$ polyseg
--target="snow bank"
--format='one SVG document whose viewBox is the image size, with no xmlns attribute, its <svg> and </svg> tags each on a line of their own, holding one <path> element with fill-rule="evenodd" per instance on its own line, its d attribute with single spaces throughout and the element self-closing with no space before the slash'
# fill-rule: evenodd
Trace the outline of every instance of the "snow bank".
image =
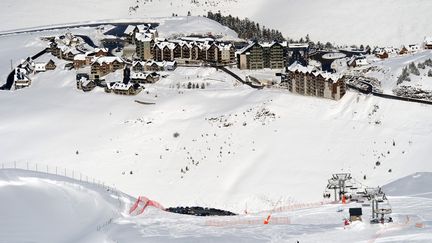
<svg viewBox="0 0 432 243">
<path fill-rule="evenodd" d="M 0 170 L 0 223 L 1 227 L 0 236 L 0 242 L 86 242 L 103 241 L 103 236 L 98 232 L 102 226 L 120 215 L 122 208 L 112 194 L 104 189 L 86 185 L 63 177 L 33 172 L 17 170 Z"/>
</svg>

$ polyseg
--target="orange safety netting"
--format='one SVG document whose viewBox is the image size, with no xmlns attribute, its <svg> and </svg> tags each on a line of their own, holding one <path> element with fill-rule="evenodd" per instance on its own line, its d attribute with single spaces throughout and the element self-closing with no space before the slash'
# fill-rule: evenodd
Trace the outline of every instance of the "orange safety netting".
<svg viewBox="0 0 432 243">
<path fill-rule="evenodd" d="M 161 204 L 146 197 L 140 196 L 130 209 L 129 214 L 134 215 L 138 215 L 142 214 L 147 207 L 154 207 L 162 210 L 166 210 L 165 209 Z"/>
</svg>

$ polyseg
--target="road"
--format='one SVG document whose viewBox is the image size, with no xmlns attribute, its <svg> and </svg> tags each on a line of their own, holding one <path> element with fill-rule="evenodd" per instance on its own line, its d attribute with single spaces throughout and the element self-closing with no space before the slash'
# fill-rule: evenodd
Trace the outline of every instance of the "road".
<svg viewBox="0 0 432 243">
<path fill-rule="evenodd" d="M 15 34 L 29 33 L 36 32 L 53 30 L 68 29 L 72 28 L 89 27 L 96 27 L 104 25 L 113 25 L 117 27 L 118 28 L 114 28 L 118 33 L 118 30 L 125 29 L 129 25 L 133 25 L 150 24 L 155 27 L 159 25 L 159 23 L 146 22 L 134 21 L 129 22 L 127 21 L 123 21 L 117 22 L 114 20 L 110 21 L 97 22 L 83 23 L 71 23 L 62 25 L 44 26 L 26 29 L 20 29 L 5 31 L 0 32 L 0 36 Z"/>
</svg>

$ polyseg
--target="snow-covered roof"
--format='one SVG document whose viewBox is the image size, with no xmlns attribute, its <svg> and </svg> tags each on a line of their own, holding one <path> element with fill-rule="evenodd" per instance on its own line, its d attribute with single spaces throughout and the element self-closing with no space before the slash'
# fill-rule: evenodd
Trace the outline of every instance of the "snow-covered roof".
<svg viewBox="0 0 432 243">
<path fill-rule="evenodd" d="M 95 48 L 94 51 L 95 53 L 99 52 L 103 52 L 108 53 L 109 50 L 106 48 Z"/>
<path fill-rule="evenodd" d="M 288 46 L 290 48 L 309 48 L 309 44 L 307 43 L 289 43 Z"/>
<path fill-rule="evenodd" d="M 109 89 L 117 90 L 121 90 L 126 91 L 130 89 L 133 85 L 132 83 L 125 84 L 121 82 L 115 82 L 115 83 L 111 85 L 112 84 L 108 83 L 107 86 Z"/>
<path fill-rule="evenodd" d="M 424 42 L 426 45 L 432 45 L 432 37 L 425 37 Z"/>
<path fill-rule="evenodd" d="M 220 50 L 230 50 L 232 48 L 232 44 L 227 44 L 221 43 L 217 45 Z"/>
<path fill-rule="evenodd" d="M 192 42 L 211 42 L 216 41 L 212 38 L 206 37 L 183 37 L 180 39 L 185 41 Z"/>
<path fill-rule="evenodd" d="M 175 66 L 176 65 L 176 61 L 166 61 L 165 64 L 165 66 Z"/>
<path fill-rule="evenodd" d="M 98 58 L 93 62 L 96 63 L 102 64 L 105 63 L 111 63 L 115 61 L 117 61 L 121 63 L 123 63 L 123 61 L 120 57 L 112 56 L 103 56 Z"/>
<path fill-rule="evenodd" d="M 91 81 L 92 83 L 92 80 L 85 78 L 87 77 L 82 76 L 79 81 L 81 82 L 83 86 L 87 86 Z"/>
<path fill-rule="evenodd" d="M 74 56 L 74 60 L 79 61 L 85 61 L 86 59 L 86 55 L 84 54 L 79 54 Z"/>
<path fill-rule="evenodd" d="M 133 68 L 134 67 L 139 64 L 143 66 L 145 65 L 145 62 L 143 61 L 133 61 L 132 64 Z"/>
<path fill-rule="evenodd" d="M 334 74 L 327 72 L 323 72 L 312 66 L 304 66 L 298 63 L 299 62 L 295 62 L 290 66 L 288 67 L 288 71 L 293 72 L 299 72 L 305 74 L 310 74 L 315 76 L 316 77 L 320 75 L 327 81 L 331 81 L 332 83 L 336 83 L 339 79 L 340 81 L 341 75 L 339 74 Z"/>
<path fill-rule="evenodd" d="M 248 43 L 250 44 L 245 47 L 239 50 L 237 53 L 242 54 L 248 54 L 244 52 L 246 52 L 253 46 L 256 44 L 259 44 L 255 42 L 251 42 L 253 43 Z"/>
<path fill-rule="evenodd" d="M 16 68 L 15 70 L 14 81 L 30 81 L 30 79 L 27 75 L 27 70 L 22 68 Z"/>
<path fill-rule="evenodd" d="M 130 79 L 146 79 L 148 75 L 147 73 L 141 72 L 132 72 L 130 77 L 132 78 Z"/>
<path fill-rule="evenodd" d="M 128 35 L 132 33 L 136 27 L 137 26 L 132 25 L 128 25 L 124 32 L 124 34 L 127 34 Z"/>
<path fill-rule="evenodd" d="M 166 62 L 167 61 L 162 61 L 160 62 L 152 60 L 150 60 L 146 62 L 145 65 L 148 66 L 156 65 L 160 67 L 164 67 Z"/>
<path fill-rule="evenodd" d="M 152 39 L 152 35 L 150 34 L 141 33 L 137 33 L 136 32 L 135 37 L 137 41 L 146 42 L 150 42 Z"/>
<path fill-rule="evenodd" d="M 39 63 L 34 63 L 35 71 L 45 71 L 46 69 L 46 63 L 37 62 Z"/>
<path fill-rule="evenodd" d="M 307 73 L 312 73 L 313 71 L 317 71 L 317 69 L 315 67 L 311 66 L 304 66 L 297 62 L 294 62 L 293 64 L 288 67 L 288 70 L 292 72 L 296 72 Z"/>
<path fill-rule="evenodd" d="M 364 66 L 369 65 L 369 64 L 366 58 L 360 58 L 356 60 L 357 65 Z"/>
<path fill-rule="evenodd" d="M 161 49 L 165 49 L 163 48 L 167 47 L 172 50 L 173 49 L 177 46 L 176 45 L 175 43 L 167 42 L 161 42 L 154 44 L 160 48 Z"/>
<path fill-rule="evenodd" d="M 328 53 L 323 55 L 322 58 L 325 59 L 338 59 L 346 57 L 346 55 L 342 53 L 338 52 L 334 52 L 332 53 Z"/>
</svg>

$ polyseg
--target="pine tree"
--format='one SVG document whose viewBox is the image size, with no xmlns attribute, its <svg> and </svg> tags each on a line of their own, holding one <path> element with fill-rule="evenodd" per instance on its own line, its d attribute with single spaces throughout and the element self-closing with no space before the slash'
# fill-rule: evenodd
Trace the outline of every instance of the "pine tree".
<svg viewBox="0 0 432 243">
<path fill-rule="evenodd" d="M 420 72 L 414 63 L 412 63 L 414 62 L 410 63 L 409 68 L 410 72 L 415 75 L 418 76 L 420 75 Z"/>
</svg>

